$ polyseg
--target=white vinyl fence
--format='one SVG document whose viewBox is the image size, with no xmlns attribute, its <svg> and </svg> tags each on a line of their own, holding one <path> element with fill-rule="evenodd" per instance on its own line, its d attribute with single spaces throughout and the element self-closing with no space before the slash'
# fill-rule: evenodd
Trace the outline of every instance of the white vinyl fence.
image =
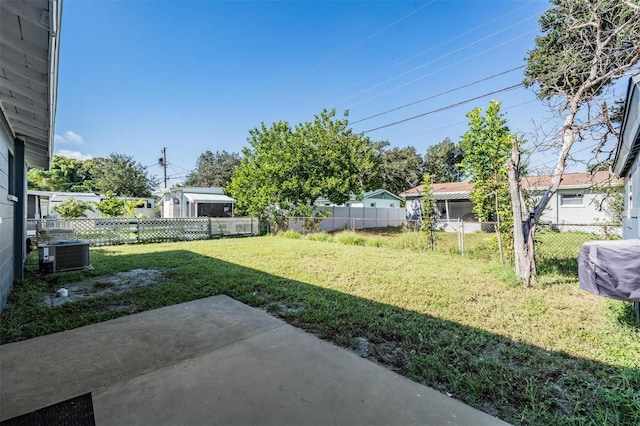
<svg viewBox="0 0 640 426">
<path fill-rule="evenodd" d="M 347 229 L 358 230 L 373 228 L 400 227 L 407 222 L 406 215 L 406 209 L 402 208 L 384 208 L 362 207 L 318 207 L 317 211 L 325 211 L 329 213 L 329 217 L 316 218 L 292 217 L 288 218 L 287 229 L 300 232 L 315 231 L 323 231 L 328 232 Z"/>
</svg>

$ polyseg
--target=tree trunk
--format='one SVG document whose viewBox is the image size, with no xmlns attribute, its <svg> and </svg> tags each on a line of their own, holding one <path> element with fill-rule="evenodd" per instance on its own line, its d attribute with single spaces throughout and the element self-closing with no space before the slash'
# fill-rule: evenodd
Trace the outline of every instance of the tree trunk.
<svg viewBox="0 0 640 426">
<path fill-rule="evenodd" d="M 496 220 L 495 228 L 496 228 L 497 241 L 499 250 L 500 263 L 504 263 L 504 259 L 503 246 L 500 226 L 501 226 L 499 213 L 499 203 L 497 190 L 496 188 L 495 197 Z"/>
<path fill-rule="evenodd" d="M 512 157 L 508 160 L 507 164 L 514 219 L 514 254 L 516 270 L 516 275 L 526 287 L 535 284 L 537 278 L 534 241 L 536 227 L 543 212 L 552 196 L 556 193 L 561 182 L 571 148 L 578 136 L 578 131 L 574 126 L 574 121 L 578 110 L 577 95 L 571 99 L 568 115 L 565 119 L 562 134 L 562 144 L 558 159 L 549 186 L 531 212 L 526 211 L 520 180 L 520 153 L 517 139 L 514 138 L 512 149 Z"/>
<path fill-rule="evenodd" d="M 514 139 L 512 150 L 512 157 L 508 160 L 507 165 L 512 203 L 514 226 L 514 252 L 516 275 L 522 282 L 525 287 L 535 284 L 537 277 L 534 240 L 536 223 L 532 221 L 535 218 L 526 211 L 520 180 L 520 152 L 518 146 L 518 141 Z"/>
</svg>

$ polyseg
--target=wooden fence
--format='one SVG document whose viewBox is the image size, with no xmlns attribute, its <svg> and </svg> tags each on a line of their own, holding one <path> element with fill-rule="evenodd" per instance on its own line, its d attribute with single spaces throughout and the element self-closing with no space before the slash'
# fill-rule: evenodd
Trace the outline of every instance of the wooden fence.
<svg viewBox="0 0 640 426">
<path fill-rule="evenodd" d="M 107 218 L 49 219 L 27 219 L 27 235 L 32 239 L 32 243 L 37 244 L 49 241 L 64 240 L 86 240 L 93 246 L 115 245 L 119 244 L 198 240 L 240 236 L 251 236 L 259 234 L 259 218 L 251 217 L 225 218 L 206 218 L 167 218 L 163 219 L 155 218 L 151 219 Z"/>
</svg>

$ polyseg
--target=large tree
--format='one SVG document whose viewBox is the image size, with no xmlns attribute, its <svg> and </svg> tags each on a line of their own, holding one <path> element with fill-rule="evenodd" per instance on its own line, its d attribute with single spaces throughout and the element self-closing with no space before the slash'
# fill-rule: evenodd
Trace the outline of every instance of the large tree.
<svg viewBox="0 0 640 426">
<path fill-rule="evenodd" d="M 379 160 L 379 168 L 378 172 L 380 181 L 379 186 L 393 193 L 398 194 L 415 186 L 419 183 L 422 176 L 421 171 L 421 164 L 422 160 L 420 156 L 416 151 L 415 147 L 410 146 L 402 148 L 395 147 L 391 149 L 382 151 Z"/>
<path fill-rule="evenodd" d="M 155 176 L 149 176 L 144 166 L 132 159 L 134 158 L 123 154 L 113 153 L 107 158 L 100 158 L 96 159 L 91 169 L 94 184 L 97 192 L 105 194 L 110 191 L 118 196 L 125 197 L 149 197 L 152 191 L 159 186 L 159 179 Z"/>
<path fill-rule="evenodd" d="M 549 185 L 535 205 L 529 210 L 524 203 L 520 181 L 520 154 L 518 144 L 513 144 L 512 157 L 509 161 L 509 174 L 514 217 L 514 242 L 516 274 L 526 286 L 535 283 L 536 276 L 534 237 L 537 224 L 551 197 L 557 192 L 573 146 L 597 129 L 608 129 L 610 123 L 608 111 L 603 98 L 603 90 L 619 78 L 638 71 L 640 58 L 640 1 L 634 0 L 550 0 L 552 7 L 540 17 L 541 34 L 536 38 L 535 47 L 528 54 L 528 63 L 525 72 L 525 84 L 535 88 L 540 99 L 559 101 L 558 114 L 564 118 L 562 126 L 558 131 L 558 155 Z"/>
<path fill-rule="evenodd" d="M 184 184 L 185 186 L 204 187 L 225 187 L 230 180 L 234 170 L 240 163 L 240 155 L 237 153 L 229 153 L 226 151 L 217 151 L 214 153 L 210 151 L 206 151 L 200 155 L 196 163 L 196 169 L 188 174 Z"/>
<path fill-rule="evenodd" d="M 461 181 L 463 176 L 463 172 L 461 165 L 464 157 L 464 153 L 463 149 L 449 138 L 446 138 L 438 143 L 429 147 L 424 156 L 423 169 L 424 173 L 428 173 L 431 177 L 434 183 L 454 182 Z"/>
<path fill-rule="evenodd" d="M 338 204 L 348 201 L 351 194 L 358 194 L 374 188 L 376 181 L 376 161 L 379 145 L 364 136 L 354 133 L 348 126 L 347 114 L 343 119 L 335 119 L 335 110 L 329 111 L 325 110 L 311 122 L 302 123 L 293 128 L 286 122 L 277 122 L 268 127 L 264 123 L 258 128 L 251 129 L 248 141 L 251 146 L 244 149 L 241 163 L 235 170 L 226 191 L 237 200 L 237 212 L 252 215 L 271 215 L 273 219 L 277 214 L 300 215 L 310 215 L 315 199 L 325 197 Z"/>
<path fill-rule="evenodd" d="M 94 192 L 94 188 L 90 171 L 93 164 L 94 160 L 78 160 L 56 155 L 52 158 L 52 164 L 50 170 L 42 170 L 33 168 L 28 171 L 28 188 L 35 190 L 69 192 Z"/>
<path fill-rule="evenodd" d="M 460 145 L 465 152 L 462 168 L 466 177 L 475 185 L 470 195 L 474 205 L 473 210 L 477 217 L 482 221 L 496 220 L 496 232 L 501 260 L 503 260 L 503 254 L 502 233 L 512 228 L 512 211 L 506 163 L 511 153 L 512 142 L 515 138 L 510 131 L 505 117 L 500 111 L 501 103 L 494 100 L 489 105 L 484 115 L 481 108 L 476 108 L 467 114 L 469 121 L 469 128 L 462 137 Z"/>
</svg>

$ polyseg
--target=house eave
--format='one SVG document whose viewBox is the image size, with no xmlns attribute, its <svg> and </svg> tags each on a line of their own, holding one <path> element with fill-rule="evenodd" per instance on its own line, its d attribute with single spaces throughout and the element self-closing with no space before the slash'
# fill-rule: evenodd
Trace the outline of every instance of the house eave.
<svg viewBox="0 0 640 426">
<path fill-rule="evenodd" d="M 0 12 L 3 16 L 3 28 L 0 37 L 0 109 L 13 138 L 25 143 L 25 158 L 27 166 L 48 169 L 53 151 L 58 82 L 60 28 L 62 13 L 62 0 L 50 0 L 39 3 L 23 1 L 0 1 Z"/>
<path fill-rule="evenodd" d="M 630 78 L 625 101 L 625 106 L 618 144 L 614 159 L 613 170 L 616 175 L 620 176 L 624 176 L 632 164 L 640 149 L 640 112 L 636 106 L 640 104 L 640 74 Z"/>
</svg>

